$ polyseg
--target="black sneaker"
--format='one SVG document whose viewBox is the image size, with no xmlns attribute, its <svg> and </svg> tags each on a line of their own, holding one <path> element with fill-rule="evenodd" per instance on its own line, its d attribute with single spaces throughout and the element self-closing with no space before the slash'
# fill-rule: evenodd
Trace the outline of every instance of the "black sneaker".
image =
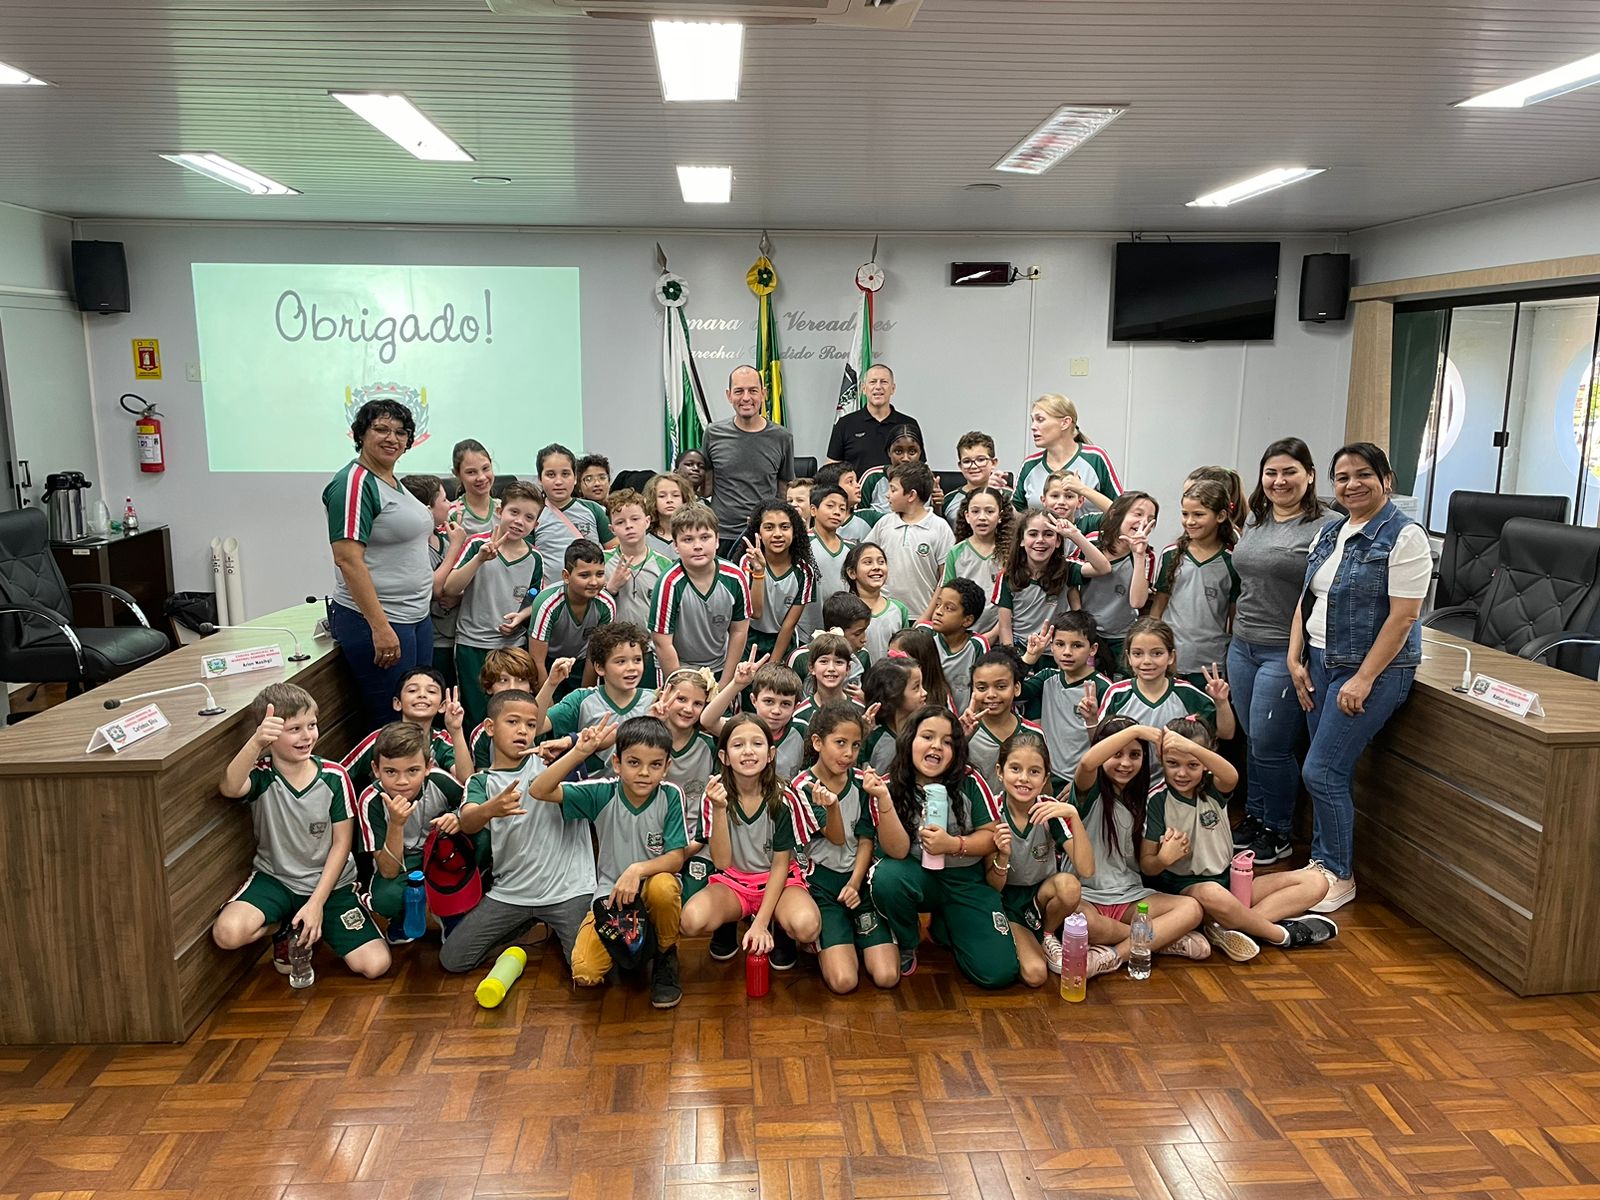
<svg viewBox="0 0 1600 1200">
<path fill-rule="evenodd" d="M 1260 821 L 1248 814 L 1232 831 L 1232 838 L 1233 846 L 1236 851 L 1251 847 L 1252 843 L 1263 833 L 1263 827 Z"/>
<path fill-rule="evenodd" d="M 769 956 L 769 965 L 773 971 L 789 971 L 795 966 L 797 959 L 796 947 L 791 937 L 779 927 L 774 926 L 772 930 L 774 944 Z"/>
<path fill-rule="evenodd" d="M 1276 863 L 1288 859 L 1293 853 L 1292 843 L 1287 835 L 1262 826 L 1258 835 L 1247 848 L 1254 853 L 1254 864 L 1259 867 Z"/>
<path fill-rule="evenodd" d="M 1290 949 L 1320 944 L 1336 937 L 1339 932 L 1338 926 L 1331 918 L 1318 914 L 1307 914 L 1302 916 L 1283 920 L 1278 923 L 1289 932 L 1289 942 L 1281 948 Z"/>
<path fill-rule="evenodd" d="M 679 977 L 679 963 L 676 946 L 658 953 L 654 959 L 650 994 L 652 1007 L 659 1009 L 669 1009 L 678 1005 L 683 995 Z"/>
<path fill-rule="evenodd" d="M 739 950 L 738 922 L 730 922 L 715 930 L 710 938 L 709 953 L 711 958 L 718 961 L 727 961 L 736 956 Z"/>
<path fill-rule="evenodd" d="M 908 977 L 916 972 L 918 964 L 916 952 L 902 953 L 900 959 L 900 971 L 902 977 Z"/>
</svg>

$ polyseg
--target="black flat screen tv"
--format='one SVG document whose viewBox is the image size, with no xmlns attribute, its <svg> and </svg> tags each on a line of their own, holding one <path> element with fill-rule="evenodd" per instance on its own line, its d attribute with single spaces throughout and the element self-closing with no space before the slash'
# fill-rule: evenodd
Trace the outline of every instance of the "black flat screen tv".
<svg viewBox="0 0 1600 1200">
<path fill-rule="evenodd" d="M 1173 242 L 1141 241 L 1119 243 L 1116 247 L 1112 311 L 1112 341 L 1147 341 L 1266 340 L 1274 336 L 1280 244 L 1276 242 Z"/>
</svg>

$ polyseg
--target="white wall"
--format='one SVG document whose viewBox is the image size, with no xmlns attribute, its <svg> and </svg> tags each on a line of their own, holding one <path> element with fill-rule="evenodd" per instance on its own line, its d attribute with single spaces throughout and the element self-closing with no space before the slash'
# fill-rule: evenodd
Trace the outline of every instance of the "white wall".
<svg viewBox="0 0 1600 1200">
<path fill-rule="evenodd" d="M 889 276 L 879 298 L 877 355 L 896 369 L 899 406 L 920 418 L 935 466 L 953 467 L 955 437 L 974 426 L 993 432 L 1009 470 L 1022 461 L 1029 399 L 1040 391 L 1064 391 L 1078 402 L 1087 432 L 1110 451 L 1127 485 L 1152 490 L 1164 504 L 1163 532 L 1176 533 L 1176 490 L 1189 468 L 1212 461 L 1253 466 L 1266 441 L 1291 433 L 1307 438 L 1320 458 L 1335 446 L 1343 426 L 1349 340 L 1345 326 L 1301 326 L 1294 317 L 1301 254 L 1336 249 L 1333 238 L 1284 239 L 1277 339 L 1272 343 L 1134 347 L 1108 343 L 1111 240 L 1094 238 L 884 236 L 878 256 Z M 658 465 L 661 453 L 657 308 L 652 296 L 656 234 L 491 230 L 404 230 L 185 223 L 90 222 L 79 235 L 126 243 L 134 314 L 90 321 L 90 360 L 96 391 L 103 397 L 134 389 L 166 413 L 169 469 L 161 476 L 138 475 L 128 423 L 106 402 L 95 409 L 111 492 L 134 495 L 144 518 L 171 524 L 179 588 L 210 589 L 205 547 L 213 536 L 238 535 L 246 547 L 246 608 L 256 616 L 326 588 L 331 572 L 319 499 L 323 479 L 294 475 L 213 475 L 206 469 L 200 386 L 184 382 L 184 365 L 197 357 L 189 266 L 194 261 L 574 265 L 581 268 L 585 426 L 589 448 L 606 452 L 617 469 Z M 743 279 L 757 252 L 753 235 L 660 234 L 674 270 L 689 280 L 691 319 L 739 321 L 736 330 L 695 332 L 693 340 L 716 419 L 728 411 L 721 394 L 727 369 L 752 356 L 755 301 Z M 854 312 L 853 270 L 871 251 L 869 237 L 783 235 L 775 238 L 779 311 L 810 321 L 838 321 Z M 849 332 L 805 331 L 784 320 L 779 333 L 798 452 L 823 454 L 840 368 L 823 353 L 848 349 Z M 952 290 L 945 284 L 952 259 L 1006 259 L 1042 270 L 1040 282 L 1001 289 Z M 160 337 L 166 380 L 133 386 L 130 337 Z M 262 437 L 294 435 L 272 425 L 271 380 L 263 380 Z M 1033 352 L 1029 357 L 1030 286 L 1037 289 Z M 1088 376 L 1069 376 L 1071 358 L 1088 357 Z M 531 464 L 501 462 L 501 469 L 530 474 Z M 517 398 L 507 397 L 508 419 L 515 419 Z M 480 435 L 493 450 L 494 430 Z"/>
</svg>

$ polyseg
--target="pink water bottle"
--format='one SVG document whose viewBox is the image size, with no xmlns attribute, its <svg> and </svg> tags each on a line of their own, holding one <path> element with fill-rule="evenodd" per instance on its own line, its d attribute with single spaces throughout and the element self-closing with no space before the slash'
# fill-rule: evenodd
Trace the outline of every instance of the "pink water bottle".
<svg viewBox="0 0 1600 1200">
<path fill-rule="evenodd" d="M 1232 861 L 1230 875 L 1230 889 L 1233 894 L 1246 907 L 1251 907 L 1253 894 L 1254 852 L 1250 850 L 1239 851 Z"/>
<path fill-rule="evenodd" d="M 1088 941 L 1086 917 L 1080 913 L 1072 913 L 1065 919 L 1061 939 L 1062 957 L 1060 979 L 1060 992 L 1063 999 L 1072 1002 L 1082 1002 L 1086 996 L 1086 974 Z"/>
</svg>

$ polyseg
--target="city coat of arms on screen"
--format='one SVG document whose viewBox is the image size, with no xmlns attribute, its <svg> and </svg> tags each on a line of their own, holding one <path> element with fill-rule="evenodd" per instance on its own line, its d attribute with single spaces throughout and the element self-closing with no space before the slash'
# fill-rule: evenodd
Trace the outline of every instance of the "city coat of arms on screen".
<svg viewBox="0 0 1600 1200">
<path fill-rule="evenodd" d="M 344 405 L 347 424 L 353 422 L 356 414 L 365 403 L 375 400 L 391 400 L 399 402 L 411 413 L 415 426 L 414 447 L 422 444 L 429 439 L 429 412 L 426 388 L 417 388 L 395 382 L 381 382 L 345 388 Z"/>
</svg>

